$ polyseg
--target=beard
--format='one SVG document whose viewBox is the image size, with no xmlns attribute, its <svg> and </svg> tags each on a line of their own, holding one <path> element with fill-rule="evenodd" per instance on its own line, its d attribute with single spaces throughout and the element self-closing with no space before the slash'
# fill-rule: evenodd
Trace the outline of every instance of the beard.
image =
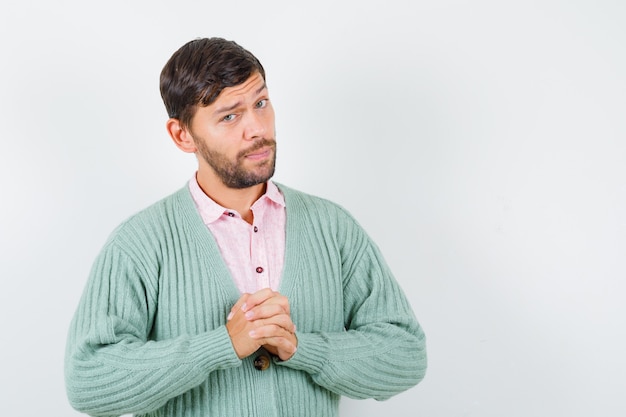
<svg viewBox="0 0 626 417">
<path fill-rule="evenodd" d="M 275 170 L 276 156 L 276 143 L 274 139 L 264 139 L 257 140 L 253 145 L 237 154 L 234 160 L 230 160 L 226 155 L 208 148 L 203 140 L 194 140 L 198 151 L 198 156 L 202 158 L 214 171 L 226 187 L 237 189 L 242 189 L 251 187 L 268 181 L 273 175 Z M 263 161 L 257 163 L 251 168 L 244 167 L 245 160 L 245 156 L 253 152 L 266 146 L 271 147 L 272 151 L 271 157 Z"/>
</svg>

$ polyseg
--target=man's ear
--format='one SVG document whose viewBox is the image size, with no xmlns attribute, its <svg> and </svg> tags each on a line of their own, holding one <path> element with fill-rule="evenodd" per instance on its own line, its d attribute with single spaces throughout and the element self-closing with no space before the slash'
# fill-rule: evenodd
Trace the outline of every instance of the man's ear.
<svg viewBox="0 0 626 417">
<path fill-rule="evenodd" d="M 195 153 L 197 150 L 193 138 L 187 128 L 185 128 L 179 119 L 171 118 L 166 122 L 166 128 L 170 136 L 174 142 L 177 147 L 184 152 L 189 153 Z"/>
</svg>

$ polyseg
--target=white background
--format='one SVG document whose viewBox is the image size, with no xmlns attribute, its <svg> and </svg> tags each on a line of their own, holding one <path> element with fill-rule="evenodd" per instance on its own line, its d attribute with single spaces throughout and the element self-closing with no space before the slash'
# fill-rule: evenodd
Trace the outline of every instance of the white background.
<svg viewBox="0 0 626 417">
<path fill-rule="evenodd" d="M 428 336 L 429 370 L 424 383 L 386 402 L 343 400 L 342 416 L 625 416 L 626 270 L 626 3 L 617 0 L 561 1 L 316 1 L 311 3 L 259 1 L 4 1 L 0 13 L 0 339 L 0 384 L 2 416 L 74 416 L 64 393 L 63 358 L 66 331 L 92 262 L 110 232 L 123 219 L 182 186 L 195 170 L 195 157 L 177 151 L 165 133 L 166 114 L 158 91 L 158 75 L 171 53 L 195 37 L 220 36 L 235 40 L 258 56 L 264 65 L 277 117 L 279 148 L 276 179 L 293 187 L 334 200 L 352 212 L 379 245 L 407 293 Z"/>
</svg>

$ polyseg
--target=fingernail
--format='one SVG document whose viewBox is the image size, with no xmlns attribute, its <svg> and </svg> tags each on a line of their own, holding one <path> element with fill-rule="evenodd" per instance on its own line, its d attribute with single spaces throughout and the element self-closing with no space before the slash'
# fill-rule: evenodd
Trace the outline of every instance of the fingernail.
<svg viewBox="0 0 626 417">
<path fill-rule="evenodd" d="M 253 312 L 251 311 L 249 311 L 245 313 L 245 316 L 247 319 L 251 319 L 253 316 Z"/>
<path fill-rule="evenodd" d="M 256 336 L 256 332 L 255 330 L 251 330 L 249 333 L 250 338 L 251 337 L 255 337 Z"/>
<path fill-rule="evenodd" d="M 228 314 L 227 319 L 228 322 L 233 317 L 234 313 L 232 311 Z"/>
<path fill-rule="evenodd" d="M 246 311 L 247 305 L 245 302 L 241 307 L 241 309 L 242 311 Z"/>
</svg>

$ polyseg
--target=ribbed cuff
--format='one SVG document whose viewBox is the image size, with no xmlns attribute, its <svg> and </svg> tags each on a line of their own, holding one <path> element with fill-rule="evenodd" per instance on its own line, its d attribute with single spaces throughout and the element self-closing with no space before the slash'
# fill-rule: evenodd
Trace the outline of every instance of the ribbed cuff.
<svg viewBox="0 0 626 417">
<path fill-rule="evenodd" d="M 328 359 L 328 353 L 329 345 L 327 340 L 322 334 L 314 333 L 297 333 L 298 345 L 297 350 L 293 356 L 286 361 L 277 361 L 277 365 L 285 366 L 294 369 L 303 371 L 313 375 L 320 373 Z"/>
<path fill-rule="evenodd" d="M 226 369 L 241 366 L 242 362 L 238 357 L 234 349 L 229 335 L 225 326 L 220 326 L 219 328 L 190 339 L 190 351 L 197 359 L 197 363 L 206 370 L 207 373 L 220 369 Z"/>
</svg>

